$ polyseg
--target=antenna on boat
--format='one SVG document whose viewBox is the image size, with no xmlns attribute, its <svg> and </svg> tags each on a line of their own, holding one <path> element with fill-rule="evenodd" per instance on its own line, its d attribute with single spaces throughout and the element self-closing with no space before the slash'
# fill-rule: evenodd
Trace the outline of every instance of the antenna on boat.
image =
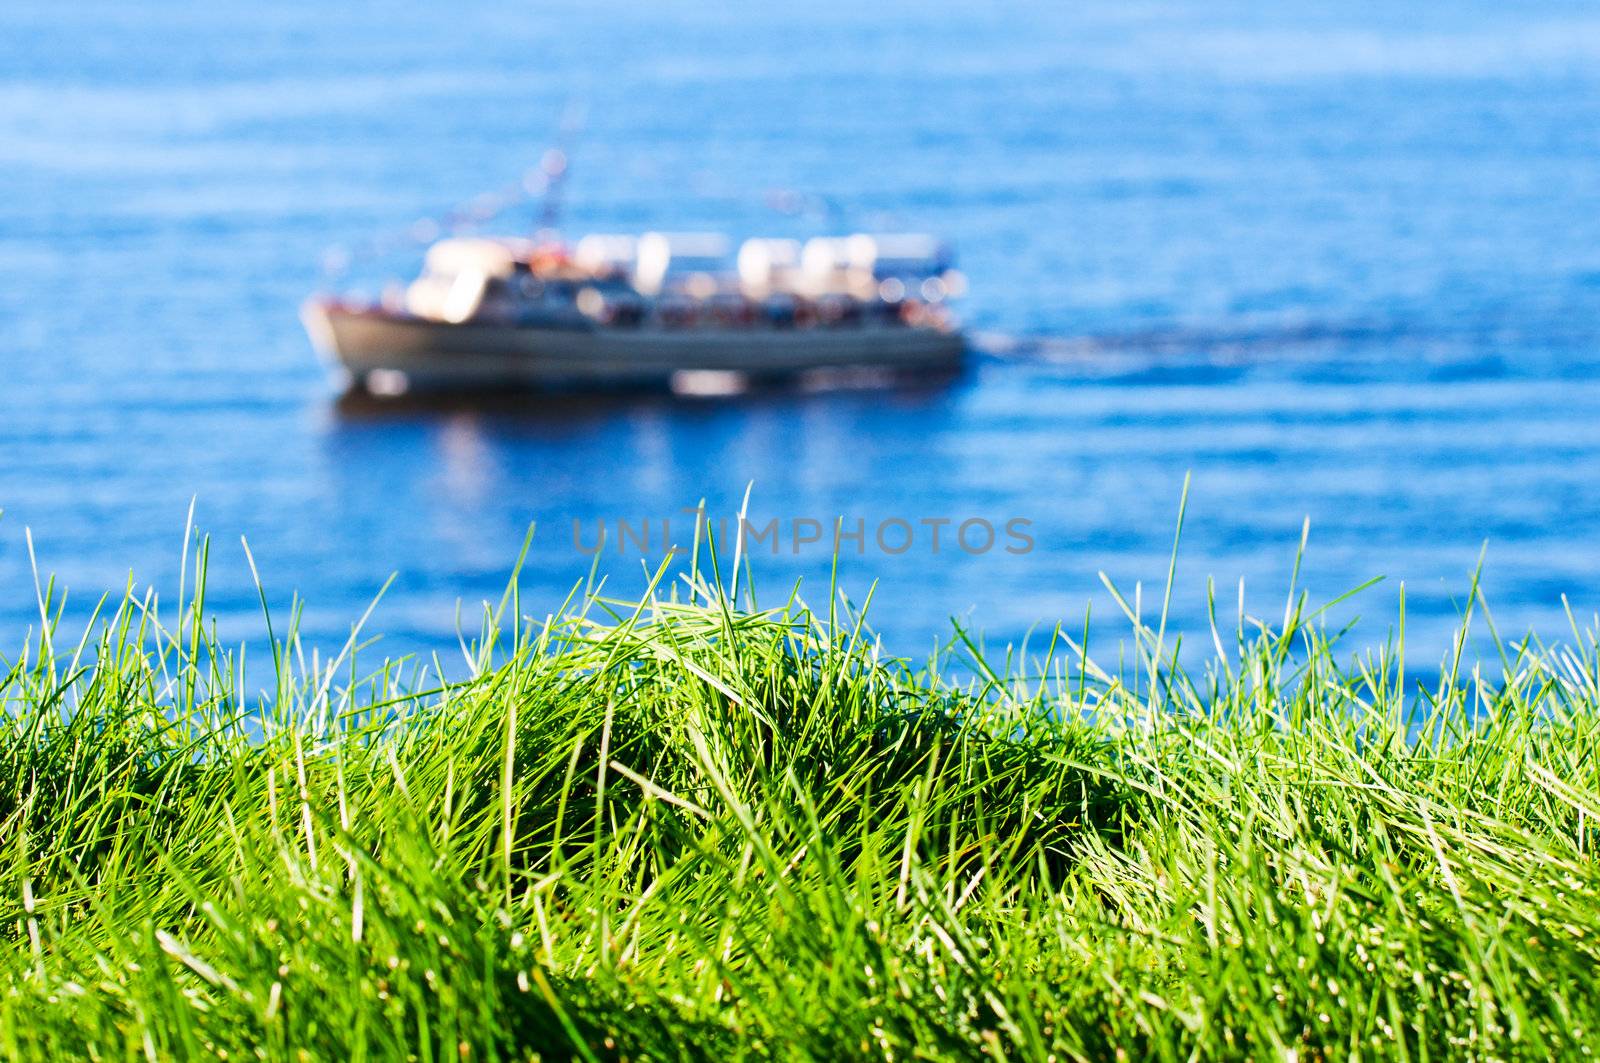
<svg viewBox="0 0 1600 1063">
<path fill-rule="evenodd" d="M 562 208 L 561 196 L 567 171 L 571 145 L 582 130 L 586 119 L 586 107 L 575 100 L 565 106 L 555 142 L 544 154 L 539 165 L 526 171 L 521 180 L 497 191 L 480 194 L 436 217 L 422 217 L 404 229 L 378 235 L 351 245 L 336 244 L 327 248 L 322 255 L 323 284 L 330 285 L 348 273 L 354 264 L 416 246 L 430 244 L 442 236 L 469 231 L 493 219 L 511 207 L 536 197 L 540 199 L 538 238 L 555 240 Z"/>
<path fill-rule="evenodd" d="M 565 107 L 555 144 L 543 154 L 540 165 L 525 175 L 525 186 L 530 194 L 542 194 L 538 233 L 542 237 L 554 237 L 559 228 L 562 205 L 562 193 L 569 166 L 569 147 L 582 130 L 586 117 L 586 108 L 575 100 Z"/>
<path fill-rule="evenodd" d="M 809 218 L 819 220 L 831 226 L 839 227 L 849 223 L 849 212 L 837 199 L 824 193 L 785 187 L 770 189 L 764 197 L 766 206 L 776 213 L 795 218 Z"/>
</svg>

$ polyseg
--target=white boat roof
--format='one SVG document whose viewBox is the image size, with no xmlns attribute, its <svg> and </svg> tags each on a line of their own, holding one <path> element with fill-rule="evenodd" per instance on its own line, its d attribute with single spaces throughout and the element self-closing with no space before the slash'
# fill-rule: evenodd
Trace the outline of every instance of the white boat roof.
<svg viewBox="0 0 1600 1063">
<path fill-rule="evenodd" d="M 579 265 L 593 268 L 631 265 L 637 252 L 638 238 L 630 234 L 597 234 L 587 234 L 579 239 L 573 249 L 573 259 Z"/>
<path fill-rule="evenodd" d="M 509 238 L 462 237 L 442 240 L 432 245 L 427 253 L 425 261 L 428 272 L 443 275 L 477 272 L 489 277 L 508 277 L 514 273 L 517 261 L 525 257 L 532 249 L 526 241 Z"/>
<path fill-rule="evenodd" d="M 719 273 L 726 269 L 731 246 L 728 237 L 719 233 L 674 233 L 646 232 L 638 240 L 634 270 L 635 284 L 646 293 L 659 292 L 668 277 L 700 273 Z"/>
<path fill-rule="evenodd" d="M 739 247 L 738 272 L 746 284 L 768 283 L 776 270 L 796 270 L 816 282 L 848 272 L 882 276 L 933 276 L 951 267 L 951 247 L 933 235 L 918 233 L 857 234 L 811 238 L 803 244 L 791 239 L 761 238 L 747 240 Z M 679 233 L 648 232 L 636 237 L 620 234 L 591 234 L 580 239 L 573 250 L 576 263 L 591 269 L 632 266 L 636 282 L 647 290 L 659 288 L 669 275 L 722 272 L 730 266 L 731 241 L 724 234 L 705 232 Z M 440 239 L 426 253 L 426 272 L 445 278 L 470 273 L 490 278 L 509 278 L 535 251 L 533 242 L 519 237 L 471 236 Z"/>
<path fill-rule="evenodd" d="M 932 235 L 920 233 L 883 233 L 879 234 L 855 234 L 848 238 L 849 255 L 853 266 L 860 269 L 917 272 L 937 272 L 949 265 L 950 249 L 946 243 Z"/>
<path fill-rule="evenodd" d="M 730 238 L 724 234 L 715 232 L 646 232 L 638 240 L 638 251 L 641 256 L 660 254 L 677 259 L 727 259 L 732 249 Z"/>
</svg>

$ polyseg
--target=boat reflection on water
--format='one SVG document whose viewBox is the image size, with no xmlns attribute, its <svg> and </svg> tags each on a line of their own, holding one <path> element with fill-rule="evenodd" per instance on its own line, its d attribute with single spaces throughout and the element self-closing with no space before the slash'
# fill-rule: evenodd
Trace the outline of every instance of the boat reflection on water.
<svg viewBox="0 0 1600 1063">
<path fill-rule="evenodd" d="M 732 394 L 684 394 L 662 389 L 553 392 L 540 390 L 416 391 L 385 397 L 354 387 L 320 408 L 322 488 L 346 519 L 384 543 L 411 542 L 418 553 L 407 586 L 440 595 L 446 609 L 456 598 L 497 598 L 521 537 L 538 528 L 537 539 L 521 571 L 529 601 L 557 602 L 595 566 L 633 587 L 640 560 L 661 561 L 666 518 L 680 534 L 686 510 L 700 504 L 720 519 L 739 513 L 748 490 L 756 513 L 825 522 L 841 514 L 876 514 L 857 498 L 861 483 L 900 470 L 917 482 L 937 463 L 945 434 L 961 419 L 971 380 L 959 373 L 806 377 L 783 385 L 756 381 Z M 766 582 L 776 587 L 802 577 L 823 580 L 832 562 L 829 551 L 792 553 L 787 550 L 765 557 Z M 648 551 L 613 541 L 599 558 L 592 548 L 594 528 L 619 522 L 650 530 Z M 376 555 L 351 558 L 377 585 L 387 574 Z M 927 476 L 928 497 L 905 512 L 937 511 L 938 476 Z M 414 514 L 393 529 L 394 512 Z M 474 580 L 463 594 L 463 572 Z"/>
<path fill-rule="evenodd" d="M 971 369 L 962 365 L 929 370 L 910 371 L 861 368 L 817 370 L 787 377 L 765 378 L 736 373 L 710 372 L 676 374 L 668 387 L 649 386 L 561 391 L 533 388 L 482 390 L 424 389 L 378 394 L 370 386 L 350 385 L 337 398 L 332 409 L 339 420 L 351 423 L 473 414 L 511 421 L 578 423 L 628 417 L 644 412 L 691 411 L 729 407 L 755 409 L 792 404 L 811 396 L 865 393 L 910 405 L 942 396 L 956 386 Z"/>
</svg>

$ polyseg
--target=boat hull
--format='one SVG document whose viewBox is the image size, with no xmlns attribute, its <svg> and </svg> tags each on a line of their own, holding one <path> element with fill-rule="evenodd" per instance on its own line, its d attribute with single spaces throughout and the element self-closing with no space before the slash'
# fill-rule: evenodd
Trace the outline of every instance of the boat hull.
<svg viewBox="0 0 1600 1063">
<path fill-rule="evenodd" d="M 896 372 L 947 372 L 959 366 L 966 348 L 960 332 L 888 324 L 819 328 L 681 329 L 511 326 L 483 323 L 450 324 L 314 299 L 303 308 L 302 318 L 317 349 L 363 384 L 378 374 L 402 374 L 409 386 L 477 388 L 495 387 L 570 388 L 670 385 L 679 374 L 734 373 L 758 378 L 791 376 L 819 370 L 875 369 Z"/>
</svg>

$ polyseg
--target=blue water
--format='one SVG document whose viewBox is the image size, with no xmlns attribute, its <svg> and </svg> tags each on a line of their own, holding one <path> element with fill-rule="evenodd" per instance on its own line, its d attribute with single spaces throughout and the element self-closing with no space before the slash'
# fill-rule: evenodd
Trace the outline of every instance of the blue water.
<svg viewBox="0 0 1600 1063">
<path fill-rule="evenodd" d="M 963 3 L 338 5 L 9 3 L 0 14 L 0 639 L 11 653 L 37 618 L 25 528 L 39 559 L 82 603 L 129 580 L 174 594 L 188 506 L 214 541 L 210 598 L 231 637 L 261 628 L 240 537 L 247 536 L 276 609 L 302 593 L 306 636 L 336 646 L 389 575 L 397 577 L 372 622 L 385 652 L 448 650 L 485 598 L 497 598 L 530 523 L 538 522 L 523 584 L 529 611 L 552 608 L 592 562 L 572 546 L 572 523 L 662 521 L 705 498 L 713 513 L 734 513 L 749 482 L 755 518 L 863 521 L 870 548 L 842 557 L 842 582 L 859 600 L 877 579 L 875 622 L 894 650 L 920 653 L 959 616 L 1002 645 L 1035 625 L 1113 614 L 1099 571 L 1155 608 L 1186 471 L 1194 474 L 1174 607 L 1176 625 L 1201 639 L 1207 577 L 1230 615 L 1243 579 L 1250 613 L 1279 615 L 1304 519 L 1311 529 L 1302 582 L 1322 599 L 1383 575 L 1353 610 L 1381 637 L 1405 582 L 1411 644 L 1442 648 L 1485 547 L 1484 587 L 1501 631 L 1563 634 L 1565 594 L 1581 620 L 1600 607 L 1600 17 L 1584 3 Z M 298 328 L 296 304 L 319 283 L 323 249 L 393 232 L 521 175 L 581 104 L 566 215 L 571 231 L 713 227 L 744 234 L 905 225 L 950 236 L 972 285 L 962 313 L 992 351 L 955 382 L 698 401 L 663 398 L 435 407 L 344 404 Z M 875 526 L 941 518 L 1031 521 L 1028 553 L 871 549 Z M 757 555 L 758 587 L 779 596 L 799 577 L 813 600 L 827 598 L 829 549 Z M 644 556 L 603 558 L 619 593 L 640 587 Z M 415 251 L 366 264 L 362 283 L 415 268 Z M 768 202 L 780 188 L 832 206 L 783 215 Z M 505 228 L 531 226 L 532 208 L 505 216 Z"/>
</svg>

